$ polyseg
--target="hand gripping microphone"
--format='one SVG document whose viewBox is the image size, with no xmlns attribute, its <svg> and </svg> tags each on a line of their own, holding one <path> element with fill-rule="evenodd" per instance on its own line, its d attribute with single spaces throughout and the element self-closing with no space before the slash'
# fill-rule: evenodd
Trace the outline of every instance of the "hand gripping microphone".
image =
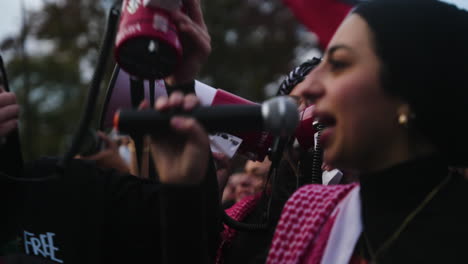
<svg viewBox="0 0 468 264">
<path fill-rule="evenodd" d="M 174 116 L 183 116 L 192 117 L 199 121 L 204 128 L 209 132 L 226 132 L 231 133 L 249 131 L 267 131 L 274 135 L 285 136 L 290 135 L 295 132 L 297 126 L 299 121 L 299 115 L 295 101 L 289 97 L 282 96 L 270 99 L 259 105 L 227 105 L 201 106 L 189 112 L 161 112 L 153 110 L 138 111 L 132 110 L 122 110 L 117 112 L 114 117 L 114 127 L 121 132 L 130 132 L 153 133 L 169 128 L 170 119 Z"/>
<path fill-rule="evenodd" d="M 225 154 L 226 156 L 231 157 L 235 154 L 240 154 L 254 161 L 263 161 L 268 154 L 273 141 L 271 133 L 259 130 L 255 131 L 244 131 L 232 133 L 222 132 L 215 133 L 210 136 L 213 151 Z M 118 70 L 114 75 L 109 88 L 110 92 L 102 116 L 101 127 L 104 129 L 109 129 L 114 126 L 114 121 L 115 113 L 120 109 L 132 109 L 129 74 L 122 70 Z M 254 105 L 258 104 L 221 89 L 217 89 L 197 81 L 195 81 L 195 93 L 200 100 L 202 106 L 205 107 L 225 105 L 234 105 L 239 106 Z M 300 113 L 300 121 L 295 135 L 301 148 L 306 150 L 314 146 L 314 138 L 315 130 L 312 125 L 313 121 L 312 110 L 313 106 L 311 106 Z M 160 96 L 168 96 L 163 81 L 156 81 L 154 91 L 156 98 Z M 145 82 L 145 87 L 144 94 L 146 99 L 150 100 L 150 95 L 149 91 L 151 88 L 148 82 Z M 232 125 L 228 130 L 233 130 Z"/>
</svg>

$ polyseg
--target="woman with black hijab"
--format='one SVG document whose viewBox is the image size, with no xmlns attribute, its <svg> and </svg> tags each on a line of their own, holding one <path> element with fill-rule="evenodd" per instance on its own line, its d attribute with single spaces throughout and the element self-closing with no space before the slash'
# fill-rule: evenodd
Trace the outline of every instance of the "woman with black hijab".
<svg viewBox="0 0 468 264">
<path fill-rule="evenodd" d="M 468 162 L 467 142 L 468 99 L 468 12 L 446 3 L 434 0 L 375 0 L 359 5 L 344 21 L 333 37 L 322 62 L 304 81 L 309 83 L 300 94 L 316 104 L 315 115 L 327 128 L 321 132 L 325 163 L 341 168 L 353 170 L 360 175 L 360 184 L 329 187 L 310 185 L 298 190 L 286 204 L 275 234 L 267 263 L 468 263 L 466 247 L 468 212 L 468 184 L 461 176 L 450 171 L 448 166 L 465 166 Z"/>
</svg>

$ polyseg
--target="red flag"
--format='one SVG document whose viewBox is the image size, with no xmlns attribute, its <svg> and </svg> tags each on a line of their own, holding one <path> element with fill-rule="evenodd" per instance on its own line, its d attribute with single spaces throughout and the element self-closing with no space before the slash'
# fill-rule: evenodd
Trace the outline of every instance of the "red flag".
<svg viewBox="0 0 468 264">
<path fill-rule="evenodd" d="M 347 3 L 339 0 L 283 0 L 286 5 L 290 8 L 299 21 L 318 36 L 320 47 L 325 48 L 336 30 L 342 21 L 353 7 L 352 2 L 348 0 Z"/>
</svg>

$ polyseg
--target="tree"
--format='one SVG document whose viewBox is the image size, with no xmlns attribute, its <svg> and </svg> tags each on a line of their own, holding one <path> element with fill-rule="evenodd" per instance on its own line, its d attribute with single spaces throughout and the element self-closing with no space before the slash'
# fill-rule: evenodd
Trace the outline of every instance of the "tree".
<svg viewBox="0 0 468 264">
<path fill-rule="evenodd" d="M 85 65 L 93 65 L 104 27 L 105 11 L 101 3 L 92 0 L 70 1 L 53 1 L 49 0 L 44 2 L 43 9 L 36 11 L 28 11 L 25 15 L 25 19 L 22 28 L 17 36 L 10 37 L 2 42 L 2 50 L 11 54 L 12 59 L 7 64 L 12 90 L 16 92 L 22 108 L 21 125 L 23 154 L 27 160 L 44 155 L 56 155 L 63 152 L 68 140 L 76 127 L 84 100 L 86 95 L 90 69 Z"/>
<path fill-rule="evenodd" d="M 90 74 L 94 68 L 99 44 L 103 35 L 107 10 L 104 6 L 111 1 L 79 0 L 46 0 L 41 10 L 26 13 L 27 20 L 18 35 L 4 40 L 1 45 L 2 51 L 9 53 L 11 58 L 7 66 L 10 76 L 11 86 L 18 96 L 23 108 L 22 123 L 23 154 L 29 159 L 44 155 L 56 155 L 64 152 L 67 140 L 76 128 L 88 88 Z M 295 49 L 299 44 L 300 27 L 288 9 L 282 4 L 281 0 L 202 0 L 204 14 L 212 39 L 213 51 L 201 73 L 199 79 L 209 84 L 235 93 L 250 100 L 265 100 L 264 89 L 265 85 L 288 73 L 294 65 Z M 27 53 L 21 51 L 21 43 L 25 43 Z"/>
<path fill-rule="evenodd" d="M 265 100 L 264 88 L 266 84 L 276 79 L 281 75 L 287 74 L 292 67 L 294 56 L 294 49 L 299 44 L 298 24 L 288 9 L 284 6 L 280 0 L 241 0 L 208 0 L 203 2 L 205 17 L 212 39 L 213 52 L 201 75 L 202 79 L 206 79 L 213 86 L 228 90 L 251 100 Z"/>
</svg>

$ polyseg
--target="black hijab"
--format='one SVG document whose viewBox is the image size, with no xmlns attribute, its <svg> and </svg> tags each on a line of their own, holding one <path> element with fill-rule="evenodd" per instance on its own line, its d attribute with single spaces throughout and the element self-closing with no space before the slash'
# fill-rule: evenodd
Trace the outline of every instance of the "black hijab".
<svg viewBox="0 0 468 264">
<path fill-rule="evenodd" d="M 383 65 L 381 79 L 385 90 L 391 95 L 399 97 L 408 102 L 415 116 L 414 120 L 410 120 L 411 124 L 431 142 L 435 144 L 439 151 L 447 157 L 450 165 L 468 165 L 468 12 L 460 9 L 453 5 L 435 0 L 377 0 L 361 3 L 352 12 L 364 18 L 373 33 L 375 50 Z"/>
</svg>

